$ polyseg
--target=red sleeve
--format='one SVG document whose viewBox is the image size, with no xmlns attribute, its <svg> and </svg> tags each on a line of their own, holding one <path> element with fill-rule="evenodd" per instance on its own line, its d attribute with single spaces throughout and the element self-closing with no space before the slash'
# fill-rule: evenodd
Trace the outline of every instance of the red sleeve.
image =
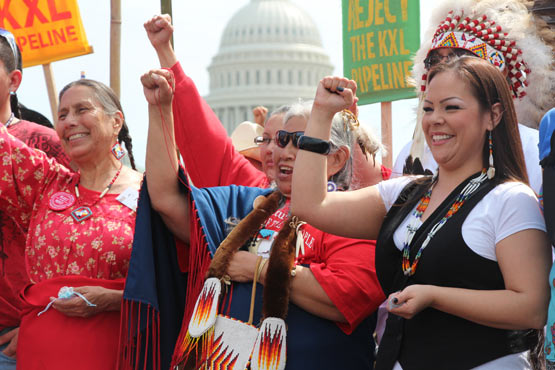
<svg viewBox="0 0 555 370">
<path fill-rule="evenodd" d="M 178 61 L 171 69 L 174 74 L 176 84 L 173 107 L 176 142 L 189 176 L 196 187 L 204 187 L 223 186 L 232 184 L 248 186 L 264 186 L 267 182 L 265 174 L 256 169 L 253 165 L 234 149 L 230 138 L 216 115 L 205 101 L 199 94 L 193 81 L 186 76 Z"/>
<path fill-rule="evenodd" d="M 311 263 L 310 268 L 319 283 L 335 305 L 348 321 L 346 324 L 338 323 L 339 327 L 347 334 L 351 333 L 361 321 L 374 312 L 385 299 L 385 296 L 378 281 L 375 268 L 375 241 L 360 240 L 345 238 L 325 233 L 323 233 L 320 246 L 323 263 Z"/>
<path fill-rule="evenodd" d="M 0 170 L 0 211 L 5 212 L 20 226 L 26 231 L 31 220 L 31 213 L 36 202 L 41 201 L 41 197 L 49 183 L 53 181 L 58 177 L 65 177 L 69 174 L 69 170 L 46 156 L 44 152 L 31 148 L 24 143 L 8 133 L 4 125 L 0 125 Z"/>
</svg>

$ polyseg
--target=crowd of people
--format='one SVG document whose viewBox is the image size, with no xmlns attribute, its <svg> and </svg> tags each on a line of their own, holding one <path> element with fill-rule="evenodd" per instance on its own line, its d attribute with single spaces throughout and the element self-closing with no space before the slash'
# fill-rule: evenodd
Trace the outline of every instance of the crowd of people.
<svg viewBox="0 0 555 370">
<path fill-rule="evenodd" d="M 129 130 L 118 96 L 101 82 L 82 78 L 62 88 L 54 130 L 25 119 L 15 93 L 21 81 L 21 56 L 12 34 L 0 29 L 0 205 L 0 370 L 69 369 L 374 369 L 393 370 L 446 369 L 555 369 L 555 299 L 549 300 L 555 284 L 551 245 L 555 243 L 554 65 L 555 32 L 517 0 L 450 0 L 437 7 L 434 23 L 415 58 L 413 76 L 418 83 L 419 101 L 414 139 L 400 153 L 393 171 L 376 160 L 384 146 L 358 119 L 356 82 L 344 77 L 324 77 L 318 84 L 314 100 L 292 102 L 269 113 L 263 106 L 253 109 L 254 122 L 243 122 L 230 137 L 186 73 L 171 46 L 173 27 L 169 15 L 156 15 L 143 25 L 161 64 L 141 76 L 149 122 L 145 174 L 136 171 Z"/>
</svg>

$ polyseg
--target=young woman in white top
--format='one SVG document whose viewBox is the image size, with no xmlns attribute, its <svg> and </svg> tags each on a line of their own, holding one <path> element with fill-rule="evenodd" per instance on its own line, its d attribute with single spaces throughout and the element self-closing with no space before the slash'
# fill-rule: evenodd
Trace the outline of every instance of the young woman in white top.
<svg viewBox="0 0 555 370">
<path fill-rule="evenodd" d="M 537 342 L 537 330 L 545 325 L 549 293 L 547 279 L 550 262 L 550 250 L 545 233 L 545 226 L 533 191 L 529 188 L 512 99 L 505 79 L 495 67 L 478 58 L 464 57 L 430 71 L 424 107 L 423 127 L 427 142 L 439 167 L 435 177 L 401 178 L 383 182 L 375 186 L 347 193 L 326 193 L 326 157 L 313 152 L 328 141 L 330 124 L 334 113 L 349 106 L 355 82 L 342 78 L 325 77 L 319 84 L 311 116 L 305 134 L 308 138 L 301 139 L 293 179 L 292 214 L 320 229 L 334 234 L 358 238 L 379 239 L 376 251 L 376 268 L 382 288 L 388 297 L 390 315 L 377 357 L 376 369 L 526 369 L 531 366 L 525 356 Z"/>
</svg>

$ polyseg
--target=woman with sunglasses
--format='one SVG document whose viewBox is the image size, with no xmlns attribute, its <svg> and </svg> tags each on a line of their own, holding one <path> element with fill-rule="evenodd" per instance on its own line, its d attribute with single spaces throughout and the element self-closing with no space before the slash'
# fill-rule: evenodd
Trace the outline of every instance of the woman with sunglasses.
<svg viewBox="0 0 555 370">
<path fill-rule="evenodd" d="M 0 338 L 0 370 L 15 369 L 17 340 L 22 304 L 18 294 L 29 282 L 23 256 L 26 235 L 21 230 L 7 212 L 0 212 Z M 20 118 L 16 92 L 22 82 L 22 72 L 17 68 L 21 63 L 20 54 L 13 35 L 8 30 L 0 29 L 0 122 L 6 127 L 8 132 L 31 147 L 44 151 L 49 157 L 54 158 L 61 164 L 69 168 L 69 159 L 63 150 L 59 139 L 54 130 Z"/>
<path fill-rule="evenodd" d="M 511 95 L 502 75 L 494 66 L 478 58 L 462 57 L 448 64 L 441 64 L 430 72 L 424 106 L 423 129 L 439 168 L 438 175 L 425 177 L 403 177 L 353 192 L 327 193 L 325 187 L 327 157 L 305 151 L 300 151 L 293 178 L 292 212 L 329 232 L 345 236 L 373 239 L 378 238 L 376 250 L 376 270 L 381 285 L 388 296 L 388 309 L 390 313 L 377 355 L 376 370 L 447 369 L 531 369 L 526 355 L 539 344 L 537 335 L 545 324 L 549 291 L 546 282 L 551 259 L 551 252 L 545 234 L 545 226 L 534 193 L 528 186 Z M 306 132 L 316 142 L 327 142 L 333 114 L 350 104 L 350 95 L 345 93 L 352 82 L 342 78 L 329 78 L 321 81 Z"/>
<path fill-rule="evenodd" d="M 337 237 L 320 231 L 289 215 L 289 202 L 293 166 L 310 108 L 310 104 L 295 104 L 287 113 L 283 130 L 277 131 L 274 161 L 278 171 L 276 175 L 277 191 L 257 188 L 229 187 L 198 189 L 190 185 L 180 186 L 177 175 L 177 157 L 172 155 L 168 160 L 162 159 L 175 152 L 164 144 L 173 140 L 164 137 L 163 121 L 172 127 L 172 94 L 168 82 L 170 76 L 166 70 L 156 70 L 142 76 L 142 80 L 150 112 L 149 140 L 147 150 L 147 183 L 152 205 L 176 237 L 189 244 L 187 253 L 189 276 L 188 294 L 182 329 L 176 347 L 173 364 L 200 360 L 210 353 L 203 353 L 197 357 L 187 350 L 188 326 L 194 314 L 195 302 L 202 288 L 205 275 L 219 275 L 214 269 L 219 270 L 227 287 L 222 293 L 218 321 L 231 317 L 233 322 L 259 324 L 262 319 L 268 319 L 268 309 L 281 312 L 273 314 L 287 323 L 287 369 L 367 369 L 372 366 L 373 356 L 370 315 L 384 298 L 376 283 L 373 265 L 373 244 L 363 241 Z M 349 189 L 352 166 L 352 149 L 356 142 L 358 131 L 349 114 L 338 114 L 334 122 L 334 146 L 320 149 L 330 157 L 329 176 L 331 189 Z M 232 223 L 234 227 L 229 234 L 225 223 Z M 233 339 L 229 345 L 234 346 L 242 341 Z M 214 263 L 228 266 L 221 271 Z M 161 113 L 157 106 L 156 96 L 161 107 Z M 250 352 L 254 346 L 245 345 Z M 286 356 L 281 356 L 282 366 Z"/>
</svg>

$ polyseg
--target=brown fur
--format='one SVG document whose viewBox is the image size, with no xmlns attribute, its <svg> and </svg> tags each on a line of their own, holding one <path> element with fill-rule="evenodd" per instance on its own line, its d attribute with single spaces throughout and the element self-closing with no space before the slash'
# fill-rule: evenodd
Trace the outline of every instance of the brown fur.
<svg viewBox="0 0 555 370">
<path fill-rule="evenodd" d="M 271 252 L 266 275 L 263 301 L 262 320 L 268 317 L 273 317 L 285 319 L 287 314 L 290 292 L 291 270 L 294 264 L 295 246 L 296 235 L 295 228 L 290 225 L 291 217 L 285 223 L 282 229 L 276 237 Z"/>
<path fill-rule="evenodd" d="M 209 277 L 221 278 L 225 275 L 229 265 L 230 260 L 233 254 L 251 238 L 252 238 L 264 223 L 273 213 L 277 211 L 282 195 L 279 191 L 275 191 L 265 198 L 261 204 L 250 212 L 228 235 L 220 245 L 215 254 L 210 265 L 207 275 Z"/>
</svg>

